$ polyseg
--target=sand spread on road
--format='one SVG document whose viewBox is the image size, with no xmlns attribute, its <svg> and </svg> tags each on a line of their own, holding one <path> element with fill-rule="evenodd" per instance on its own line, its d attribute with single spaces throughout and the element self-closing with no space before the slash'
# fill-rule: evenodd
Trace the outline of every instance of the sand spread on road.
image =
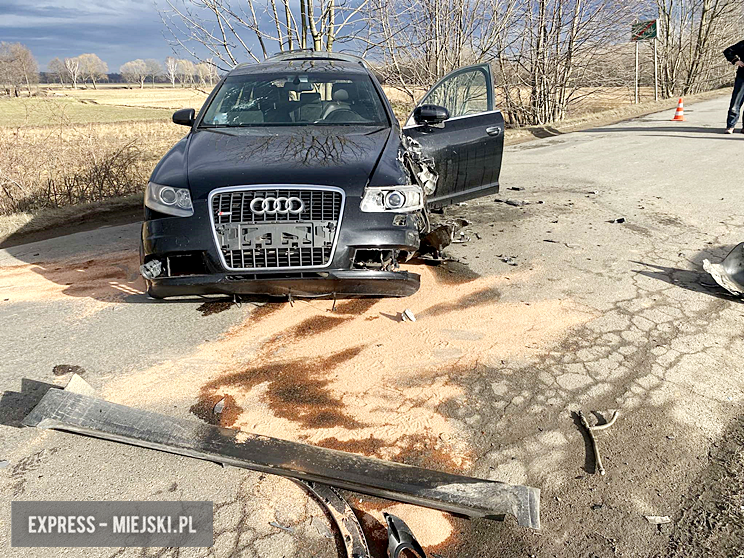
<svg viewBox="0 0 744 558">
<path fill-rule="evenodd" d="M 15 302 L 59 300 L 71 297 L 87 302 L 101 302 L 106 303 L 119 302 L 129 295 L 144 293 L 145 285 L 139 273 L 139 258 L 136 252 L 128 251 L 114 252 L 104 257 L 84 258 L 19 265 L 0 268 L 0 299 Z"/>
<path fill-rule="evenodd" d="M 468 470 L 471 460 L 468 426 L 455 418 L 458 405 L 467 405 L 467 375 L 482 365 L 498 369 L 503 358 L 529 357 L 560 340 L 571 328 L 587 322 L 594 315 L 567 300 L 503 301 L 499 290 L 510 282 L 526 281 L 536 270 L 515 271 L 508 276 L 479 276 L 465 272 L 450 275 L 443 269 L 412 265 L 408 269 L 421 274 L 421 290 L 407 299 L 365 299 L 340 301 L 333 313 L 331 300 L 299 300 L 293 305 L 275 302 L 259 308 L 217 340 L 204 342 L 182 357 L 110 380 L 101 395 L 111 401 L 150 409 L 186 408 L 203 420 L 257 435 L 271 436 L 461 473 Z M 78 297 L 103 305 L 122 301 L 126 295 L 145 290 L 138 273 L 136 253 L 123 252 L 96 259 L 25 265 L 0 269 L 0 282 L 8 299 L 33 300 Z M 407 507 L 392 506 L 411 526 L 424 547 L 442 544 L 453 530 L 445 514 L 434 511 L 407 513 Z M 401 311 L 409 308 L 418 320 L 402 322 Z M 214 405 L 224 399 L 224 411 L 218 415 L 213 412 Z M 210 319 L 208 313 L 194 312 L 194 320 Z M 371 514 L 379 521 L 381 509 Z M 450 409 L 446 417 L 442 410 L 444 404 Z"/>
<path fill-rule="evenodd" d="M 502 357 L 531 353 L 563 336 L 568 328 L 585 322 L 592 315 L 564 300 L 535 301 L 529 304 L 499 301 L 499 286 L 531 272 L 514 273 L 510 278 L 490 276 L 459 283 L 439 280 L 436 271 L 420 266 L 415 269 L 422 274 L 422 290 L 407 299 L 366 300 L 342 302 L 333 314 L 330 300 L 313 300 L 279 305 L 258 320 L 253 315 L 219 339 L 201 344 L 193 353 L 109 383 L 105 397 L 121 403 L 151 406 L 173 401 L 191 402 L 193 412 L 203 419 L 251 432 L 392 458 L 404 450 L 421 443 L 446 455 L 455 469 L 468 465 L 467 435 L 457 421 L 447 419 L 437 410 L 444 402 L 461 401 L 465 395 L 452 370 L 466 371 L 482 363 L 497 367 Z M 417 322 L 401 322 L 399 312 L 408 307 L 418 316 Z M 226 404 L 221 416 L 213 415 L 212 408 L 223 397 Z"/>
</svg>

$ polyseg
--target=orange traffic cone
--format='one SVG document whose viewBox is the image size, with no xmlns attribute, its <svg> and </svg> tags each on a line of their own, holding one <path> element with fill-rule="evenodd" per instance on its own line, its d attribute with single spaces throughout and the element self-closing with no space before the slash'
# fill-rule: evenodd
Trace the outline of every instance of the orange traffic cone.
<svg viewBox="0 0 744 558">
<path fill-rule="evenodd" d="M 684 111 L 683 100 L 684 99 L 680 98 L 676 110 L 674 117 L 671 121 L 686 121 L 686 118 L 684 116 Z"/>
</svg>

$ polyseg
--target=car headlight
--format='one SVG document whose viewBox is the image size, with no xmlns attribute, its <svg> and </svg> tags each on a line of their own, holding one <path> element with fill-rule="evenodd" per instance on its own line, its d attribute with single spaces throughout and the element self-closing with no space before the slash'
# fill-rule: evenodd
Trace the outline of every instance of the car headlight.
<svg viewBox="0 0 744 558">
<path fill-rule="evenodd" d="M 421 209 L 423 208 L 424 198 L 423 190 L 417 185 L 395 185 L 397 186 L 379 187 L 366 187 L 360 206 L 361 211 L 366 212 L 409 212 Z"/>
<path fill-rule="evenodd" d="M 178 188 L 149 182 L 147 188 L 145 196 L 145 205 L 151 209 L 165 214 L 183 217 L 193 216 L 193 207 L 189 190 L 185 188 Z"/>
</svg>

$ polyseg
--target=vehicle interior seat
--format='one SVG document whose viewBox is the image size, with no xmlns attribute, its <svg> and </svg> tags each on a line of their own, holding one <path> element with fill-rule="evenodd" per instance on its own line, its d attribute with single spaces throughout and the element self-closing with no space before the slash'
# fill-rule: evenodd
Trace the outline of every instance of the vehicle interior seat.
<svg viewBox="0 0 744 558">
<path fill-rule="evenodd" d="M 341 109 L 351 109 L 350 97 L 348 89 L 344 87 L 351 84 L 338 83 L 333 85 L 332 92 L 332 101 L 326 104 L 322 112 L 321 116 L 322 120 L 326 118 L 334 111 Z"/>
<path fill-rule="evenodd" d="M 290 114 L 290 108 L 286 90 L 272 86 L 264 97 L 261 102 L 261 108 L 263 112 L 265 122 L 280 123 L 284 123 L 291 122 Z"/>
<path fill-rule="evenodd" d="M 295 121 L 306 122 L 313 122 L 319 119 L 323 107 L 320 93 L 314 92 L 302 92 L 300 95 L 300 104 L 297 111 L 298 117 Z"/>
</svg>

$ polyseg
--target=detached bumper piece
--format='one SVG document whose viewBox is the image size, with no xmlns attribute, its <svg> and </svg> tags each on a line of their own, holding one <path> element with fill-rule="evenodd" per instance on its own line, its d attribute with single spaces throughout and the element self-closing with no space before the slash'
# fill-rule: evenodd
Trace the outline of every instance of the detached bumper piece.
<svg viewBox="0 0 744 558">
<path fill-rule="evenodd" d="M 703 260 L 703 269 L 708 272 L 719 285 L 735 296 L 744 296 L 744 243 L 740 243 L 719 263 L 711 263 L 708 259 Z"/>
<path fill-rule="evenodd" d="M 407 272 L 391 272 L 356 270 L 339 270 L 314 273 L 303 272 L 298 274 L 284 273 L 273 275 L 250 275 L 228 274 L 198 275 L 156 278 L 151 281 L 150 294 L 155 297 L 167 297 L 187 295 L 224 294 L 307 297 L 314 297 L 327 295 L 346 296 L 382 296 L 402 297 L 409 296 L 417 292 L 420 284 L 420 275 Z"/>
<path fill-rule="evenodd" d="M 329 485 L 357 492 L 473 517 L 500 519 L 507 514 L 514 515 L 521 526 L 539 529 L 539 489 L 461 476 L 405 465 L 258 435 L 249 435 L 239 442 L 237 431 L 135 409 L 69 391 L 50 389 L 22 423 L 27 426 L 62 430 L 282 476 Z"/>
</svg>

